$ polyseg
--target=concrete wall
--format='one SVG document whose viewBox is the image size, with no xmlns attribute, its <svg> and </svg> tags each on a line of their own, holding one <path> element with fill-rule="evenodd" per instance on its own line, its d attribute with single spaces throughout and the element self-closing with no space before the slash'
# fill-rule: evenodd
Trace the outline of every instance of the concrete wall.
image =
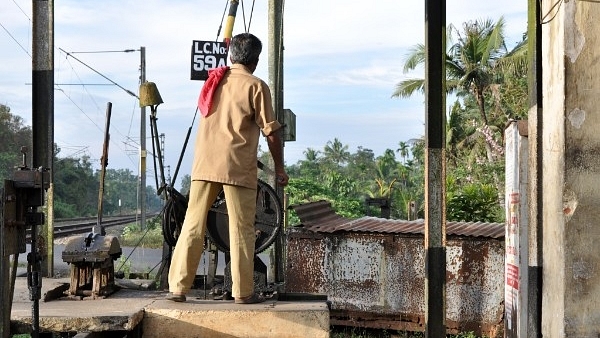
<svg viewBox="0 0 600 338">
<path fill-rule="evenodd" d="M 594 2 L 566 0 L 556 7 L 556 2 L 543 1 L 542 14 L 548 13 L 542 26 L 543 107 L 544 121 L 542 128 L 543 174 L 543 266 L 542 331 L 544 337 L 598 337 L 600 330 L 600 235 L 598 211 L 600 207 L 600 119 L 598 98 L 600 94 L 600 32 L 598 24 L 600 20 L 600 6 Z"/>
</svg>

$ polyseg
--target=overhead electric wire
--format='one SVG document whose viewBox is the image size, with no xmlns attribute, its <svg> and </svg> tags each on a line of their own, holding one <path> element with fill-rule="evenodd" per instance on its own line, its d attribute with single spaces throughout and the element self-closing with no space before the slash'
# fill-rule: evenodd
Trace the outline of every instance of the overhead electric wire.
<svg viewBox="0 0 600 338">
<path fill-rule="evenodd" d="M 89 92 L 87 87 L 83 82 L 81 78 L 77 72 L 76 72 L 74 67 L 73 65 L 68 58 L 65 58 L 65 59 L 69 66 L 71 71 L 71 74 L 75 74 L 75 76 L 79 82 L 83 89 L 91 99 L 97 110 L 101 109 L 99 104 L 95 100 L 93 95 Z M 60 88 L 60 85 L 56 84 L 54 85 Z M 59 68 L 61 64 L 63 63 L 59 63 Z M 103 132 L 102 128 L 99 129 Z M 63 58 L 59 58 L 60 61 Z"/>
<path fill-rule="evenodd" d="M 78 109 L 90 120 L 93 125 L 97 127 L 100 131 L 103 131 L 103 128 L 98 125 L 89 115 L 84 112 L 82 108 L 77 105 L 70 96 L 65 93 L 61 88 L 57 88 L 57 90 L 58 90 L 64 94 L 71 103 Z M 118 143 L 113 142 L 121 151 L 126 152 L 126 150 L 122 148 L 121 147 Z M 132 160 L 132 164 L 136 164 L 133 162 Z"/>
<path fill-rule="evenodd" d="M 139 51 L 140 50 L 132 49 L 127 49 L 123 50 L 116 50 L 96 51 L 72 51 L 71 54 L 91 54 L 110 53 L 129 53 L 137 51 Z"/>
<path fill-rule="evenodd" d="M 19 5 L 15 0 L 13 0 L 13 2 L 19 9 L 19 10 L 24 14 L 25 18 L 26 16 L 31 23 L 31 19 L 27 14 Z"/>
<path fill-rule="evenodd" d="M 120 88 L 126 92 L 130 95 L 138 99 L 139 101 L 139 97 L 136 94 L 129 90 L 123 87 L 117 83 L 101 73 L 85 63 L 74 56 L 70 53 L 61 48 L 58 49 L 60 50 L 66 54 L 66 55 L 71 57 L 99 75 L 115 85 Z"/>
<path fill-rule="evenodd" d="M 94 98 L 92 94 L 88 91 L 86 86 L 81 79 L 75 70 L 72 64 L 66 59 L 69 64 L 71 71 L 75 74 L 77 78 L 81 83 L 80 85 L 82 86 L 97 108 L 100 109 L 100 107 Z M 128 135 L 125 135 L 119 128 L 115 127 L 114 130 L 124 139 L 133 141 L 134 145 L 139 146 L 139 142 L 135 142 L 129 135 L 130 129 L 128 131 Z M 136 163 L 129 154 L 127 149 L 122 148 L 120 144 L 115 145 L 128 156 L 127 157 L 131 163 L 135 165 Z M 97 73 L 112 82 L 109 84 L 104 85 L 115 85 L 114 81 L 110 80 L 105 76 L 101 74 L 96 70 L 92 69 Z M 72 56 L 72 57 L 87 67 L 91 69 L 91 67 L 83 63 L 83 62 Z M 79 107 L 78 109 L 91 120 L 91 118 Z M 92 121 L 101 131 L 104 130 Z M 124 52 L 132 51 L 136 51 L 133 49 L 128 49 Z M 68 98 L 68 96 L 63 90 L 63 94 L 65 94 Z M 128 90 L 124 90 L 131 95 Z M 76 53 L 85 53 L 83 52 L 73 52 Z M 134 107 L 138 104 L 134 103 Z M 132 112 L 132 120 L 134 114 Z M 69 99 L 77 106 L 70 98 Z M 63 52 L 65 50 L 59 49 Z M 128 143 L 122 142 L 126 145 Z M 123 88 L 120 85 L 119 88 Z M 72 85 L 77 85 L 76 83 Z"/>
<path fill-rule="evenodd" d="M 27 49 L 23 47 L 21 43 L 14 37 L 2 23 L 0 23 L 0 25 L 4 30 L 23 51 L 31 58 L 32 56 Z"/>
</svg>

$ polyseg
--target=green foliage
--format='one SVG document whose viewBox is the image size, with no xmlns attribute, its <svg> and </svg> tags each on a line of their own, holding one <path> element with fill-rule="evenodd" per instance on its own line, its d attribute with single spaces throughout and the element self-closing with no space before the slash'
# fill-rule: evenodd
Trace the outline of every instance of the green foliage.
<svg viewBox="0 0 600 338">
<path fill-rule="evenodd" d="M 131 261 L 125 259 L 127 258 L 123 256 L 120 256 L 119 258 L 114 264 L 116 271 L 120 271 L 124 273 L 124 277 L 129 279 L 129 275 L 131 271 Z"/>
<path fill-rule="evenodd" d="M 80 158 L 58 157 L 60 150 L 55 144 L 53 171 L 54 193 L 54 214 L 56 218 L 88 217 L 97 215 L 100 183 L 100 171 L 93 168 L 89 158 L 85 156 Z M 10 114 L 10 108 L 0 104 L 0 180 L 11 179 L 16 166 L 22 166 L 21 146 L 27 146 L 31 151 L 32 133 L 31 127 L 23 125 L 23 118 Z M 113 169 L 107 168 L 106 172 L 103 199 L 103 215 L 130 214 L 137 211 L 137 193 L 138 177 L 127 169 Z M 154 212 L 160 210 L 162 203 L 153 187 L 147 187 L 147 211 Z"/>
<path fill-rule="evenodd" d="M 75 205 L 69 204 L 61 200 L 56 200 L 54 203 L 54 213 L 56 216 L 56 218 L 75 218 L 80 216 L 80 214 Z"/>
<path fill-rule="evenodd" d="M 135 247 L 137 246 L 149 248 L 161 248 L 164 242 L 164 238 L 162 233 L 161 218 L 156 216 L 155 218 L 149 219 L 145 229 L 140 229 L 140 223 L 133 223 L 126 226 L 123 231 L 119 239 L 121 246 L 130 246 Z"/>
<path fill-rule="evenodd" d="M 447 220 L 457 221 L 476 222 L 474 221 L 485 222 L 502 222 L 503 218 L 503 212 L 497 201 L 498 197 L 498 193 L 495 186 L 487 184 L 472 183 L 464 186 L 458 191 L 448 194 L 446 206 Z"/>
<path fill-rule="evenodd" d="M 59 218 L 82 217 L 87 217 L 97 215 L 98 211 L 98 196 L 99 182 L 94 177 L 92 167 L 88 157 L 76 159 L 68 158 L 55 159 L 54 164 L 54 195 L 56 208 L 55 209 L 55 217 Z M 57 148 L 55 152 L 57 155 L 61 150 Z"/>
<path fill-rule="evenodd" d="M 134 213 L 137 207 L 137 189 L 138 181 L 137 176 L 128 169 L 106 169 L 103 204 L 104 213 L 109 215 L 128 214 Z M 152 195 L 156 195 L 154 189 L 147 191 L 147 206 L 149 210 L 156 210 L 156 207 L 149 207 L 148 203 L 158 200 Z M 100 174 L 99 169 L 95 175 L 99 183 Z"/>
<path fill-rule="evenodd" d="M 289 184 L 286 188 L 286 192 L 289 197 L 289 204 L 293 205 L 319 201 L 324 200 L 330 202 L 334 210 L 341 216 L 351 218 L 357 218 L 364 215 L 364 210 L 363 203 L 358 199 L 341 198 L 337 191 L 330 190 L 327 186 L 309 178 L 290 178 Z M 293 225 L 299 223 L 299 218 L 291 211 L 288 222 Z"/>
<path fill-rule="evenodd" d="M 24 125 L 21 117 L 11 114 L 8 106 L 0 104 L 0 182 L 11 178 L 15 167 L 22 165 L 22 156 L 20 150 L 22 146 L 26 146 L 30 151 L 32 147 L 32 132 L 30 127 Z"/>
<path fill-rule="evenodd" d="M 188 195 L 190 190 L 191 184 L 191 177 L 188 173 L 181 178 L 181 187 L 179 192 L 184 196 Z"/>
</svg>

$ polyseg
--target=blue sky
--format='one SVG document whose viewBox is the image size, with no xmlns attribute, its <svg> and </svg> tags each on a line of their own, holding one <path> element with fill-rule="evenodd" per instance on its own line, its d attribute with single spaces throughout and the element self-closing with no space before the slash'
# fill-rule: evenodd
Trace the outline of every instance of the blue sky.
<svg viewBox="0 0 600 338">
<path fill-rule="evenodd" d="M 60 157 L 88 155 L 98 168 L 101 155 L 107 102 L 112 102 L 111 137 L 108 169 L 128 168 L 138 174 L 139 160 L 140 112 L 137 99 L 63 52 L 102 52 L 98 53 L 73 53 L 75 57 L 127 90 L 138 92 L 140 53 L 107 52 L 146 47 L 146 78 L 156 84 L 164 101 L 158 108 L 158 130 L 165 135 L 165 163 L 173 174 L 195 112 L 195 106 L 202 82 L 190 80 L 192 40 L 222 40 L 217 35 L 227 1 L 137 0 L 119 1 L 55 0 L 55 130 L 55 141 L 61 149 Z M 285 144 L 285 160 L 288 165 L 304 158 L 303 152 L 308 148 L 319 150 L 336 137 L 353 152 L 360 146 L 373 150 L 377 157 L 387 149 L 397 149 L 398 143 L 424 135 L 424 98 L 421 94 L 409 99 L 391 99 L 395 84 L 409 77 L 423 77 L 423 73 L 403 74 L 402 69 L 406 55 L 414 45 L 424 42 L 424 1 L 379 0 L 375 2 L 328 0 L 285 1 L 284 16 L 284 107 L 295 112 L 297 120 L 296 141 Z M 27 124 L 31 124 L 31 11 L 32 1 L 0 0 L 0 103 L 10 106 L 12 113 L 23 117 Z M 505 18 L 509 47 L 513 46 L 526 30 L 527 0 L 490 1 L 447 0 L 447 24 L 459 25 L 468 20 Z M 245 1 L 239 6 L 233 34 L 243 32 L 246 28 L 263 40 L 264 50 L 256 74 L 268 82 L 267 0 L 257 0 L 250 21 L 252 1 Z M 188 174 L 191 166 L 193 141 L 198 121 L 197 116 L 178 177 Z M 154 181 L 152 162 L 148 161 L 148 184 Z M 146 149 L 151 149 L 150 129 L 147 125 Z"/>
</svg>

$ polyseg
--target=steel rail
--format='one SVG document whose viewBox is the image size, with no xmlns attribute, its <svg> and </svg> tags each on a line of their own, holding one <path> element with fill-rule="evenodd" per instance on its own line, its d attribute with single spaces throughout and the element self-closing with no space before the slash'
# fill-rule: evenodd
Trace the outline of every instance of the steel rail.
<svg viewBox="0 0 600 338">
<path fill-rule="evenodd" d="M 54 223 L 54 239 L 68 237 L 72 235 L 88 233 L 92 232 L 92 228 L 97 224 L 97 217 L 82 217 L 80 218 L 56 219 Z M 133 223 L 139 220 L 139 215 L 127 215 L 123 216 L 107 216 L 103 218 L 102 223 L 103 227 L 110 227 L 132 223 Z M 26 231 L 26 241 L 30 242 L 30 230 L 29 227 Z"/>
</svg>

